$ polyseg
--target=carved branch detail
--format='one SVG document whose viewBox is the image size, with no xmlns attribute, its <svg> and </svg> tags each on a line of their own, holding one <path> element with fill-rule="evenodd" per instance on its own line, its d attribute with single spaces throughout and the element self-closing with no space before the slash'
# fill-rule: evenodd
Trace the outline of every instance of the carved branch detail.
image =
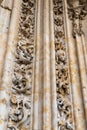
<svg viewBox="0 0 87 130">
<path fill-rule="evenodd" d="M 54 8 L 54 23 L 55 39 L 55 50 L 56 56 L 55 54 L 56 64 L 56 81 L 57 97 L 57 109 L 58 111 L 57 116 L 58 130 L 60 129 L 61 130 L 73 130 L 73 126 L 72 111 L 71 99 L 69 84 L 69 78 L 68 63 L 67 58 L 68 60 L 66 49 L 67 49 L 66 46 L 65 40 L 64 27 L 63 6 L 63 0 L 53 0 Z"/>
<path fill-rule="evenodd" d="M 16 45 L 15 58 L 14 73 L 13 71 L 12 81 L 11 94 L 10 101 L 10 105 L 8 117 L 8 130 L 29 130 L 31 126 L 31 112 L 32 94 L 32 70 L 34 55 L 34 36 L 35 18 L 35 0 L 22 0 L 21 10 L 19 22 L 19 28 L 18 37 L 19 39 L 17 44 Z"/>
</svg>

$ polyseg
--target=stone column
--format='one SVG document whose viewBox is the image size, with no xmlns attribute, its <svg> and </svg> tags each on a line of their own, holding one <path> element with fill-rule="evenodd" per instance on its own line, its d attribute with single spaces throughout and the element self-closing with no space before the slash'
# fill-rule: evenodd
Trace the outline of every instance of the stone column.
<svg viewBox="0 0 87 130">
<path fill-rule="evenodd" d="M 32 129 L 35 130 L 35 129 L 38 130 L 42 129 L 43 124 L 42 123 L 42 113 L 43 115 L 42 106 L 42 83 L 43 73 L 42 69 L 43 61 L 42 43 L 43 39 L 42 41 L 43 34 L 42 30 L 43 26 L 42 24 L 43 18 L 43 13 L 42 15 L 43 7 L 43 1 L 39 0 L 37 0 L 36 3 L 36 20 L 35 18 L 36 22 L 35 38 L 35 53 L 34 68 L 34 75 L 33 86 L 34 84 L 33 89 L 33 115 L 32 119 L 33 117 L 32 124 Z"/>
<path fill-rule="evenodd" d="M 54 35 L 54 28 L 53 9 L 53 1 L 51 0 L 50 2 L 49 0 L 43 1 L 39 0 L 38 2 L 37 0 L 36 17 L 37 17 L 36 22 L 36 27 L 35 38 L 36 36 L 35 45 L 35 54 L 34 79 L 34 90 L 33 97 L 34 102 L 33 109 L 33 129 L 36 130 L 42 130 L 40 129 L 47 130 L 52 130 L 50 129 L 56 130 L 57 128 L 57 112 L 56 93 L 56 83 L 55 64 L 55 54 Z"/>
<path fill-rule="evenodd" d="M 69 4 L 68 6 L 67 1 L 64 1 L 65 11 L 65 19 L 66 35 L 67 39 L 66 41 L 68 45 L 69 58 L 70 72 L 71 81 L 72 89 L 72 99 L 73 103 L 74 117 L 75 129 L 78 130 L 78 129 L 81 130 L 83 129 L 86 130 L 87 126 L 86 128 L 86 121 L 85 114 L 86 114 L 84 110 L 84 105 L 86 105 L 86 89 L 84 94 L 83 90 L 84 92 L 83 84 L 84 83 L 85 85 L 84 86 L 86 86 L 86 72 L 84 61 L 82 46 L 82 44 L 81 37 L 76 35 L 79 35 L 75 32 L 77 32 L 78 29 L 77 29 L 79 25 L 73 26 L 75 25 L 74 22 L 72 27 L 72 23 L 69 21 L 69 17 L 70 18 L 74 19 L 75 11 L 73 16 L 71 16 L 72 14 L 72 12 L 70 16 L 68 13 L 68 9 L 67 11 Z M 77 6 L 78 2 L 77 0 L 75 4 L 74 2 L 74 6 Z M 76 23 L 78 23 L 78 18 L 76 18 Z M 83 99 L 84 95 L 85 97 L 85 102 Z M 78 31 L 79 33 L 80 31 L 80 30 Z M 69 11 L 70 13 L 70 10 Z M 74 28 L 75 27 L 77 28 Z M 82 76 L 83 75 L 85 76 Z"/>
<path fill-rule="evenodd" d="M 87 98 L 86 94 L 87 90 L 87 85 L 86 81 L 87 77 L 87 49 L 84 32 L 82 26 L 83 21 L 87 14 L 86 6 L 86 1 L 82 2 L 82 0 L 25 0 L 0 0 L 0 41 L 1 39 L 0 48 L 0 81 L 1 85 L 0 90 L 0 130 L 63 130 L 86 130 L 87 128 L 86 121 L 87 123 Z"/>
<path fill-rule="evenodd" d="M 0 126 L 0 130 L 6 130 L 7 128 L 8 116 L 9 108 L 8 110 L 10 102 L 9 100 L 10 98 L 11 89 L 10 91 L 11 87 L 11 82 L 13 70 L 14 58 L 15 43 L 17 40 L 17 36 L 18 20 L 20 7 L 21 1 L 17 0 L 14 0 L 12 11 L 11 20 L 9 19 L 10 17 L 10 15 L 11 9 L 7 9 L 7 8 L 7 6 L 3 5 L 3 8 L 5 11 L 5 15 L 8 14 L 8 16 L 4 16 L 4 25 L 7 25 L 2 28 L 7 30 L 7 28 L 9 24 L 9 20 L 10 20 L 9 32 L 7 33 L 6 31 L 5 37 L 3 34 L 2 38 L 5 38 L 4 43 L 5 41 L 4 45 L 5 44 L 7 43 L 8 44 L 4 46 L 8 46 L 5 48 L 7 49 L 3 48 L 4 51 L 2 57 L 4 54 L 6 50 L 6 55 L 7 56 L 3 57 L 4 65 L 3 69 L 2 72 L 3 70 L 3 74 L 0 90 L 0 122 L 1 120 Z M 7 39 L 7 34 L 8 35 L 8 40 Z M 2 68 L 0 65 L 0 69 L 2 69 Z M 10 1 L 7 3 L 11 2 L 13 1 Z M 4 9 L 4 8 L 6 7 L 6 9 Z M 1 43 L 2 44 L 3 46 L 3 43 Z M 4 29 L 3 31 L 5 31 Z M 1 47 L 0 49 L 2 49 Z M 1 50 L 0 52 L 1 54 Z"/>
<path fill-rule="evenodd" d="M 12 10 L 13 0 L 9 0 L 8 2 L 5 0 L 3 0 L 3 1 L 0 6 L 0 82 L 1 84 L 1 80 L 3 73 L 3 69 L 5 56 L 7 45 L 8 35 L 9 25 L 10 23 Z"/>
<path fill-rule="evenodd" d="M 50 68 L 50 73 L 51 81 L 50 79 L 51 85 L 51 110 L 52 108 L 51 113 L 51 122 L 52 126 L 51 129 L 53 130 L 57 130 L 58 129 L 57 122 L 57 97 L 56 88 L 57 90 L 56 85 L 56 68 L 55 64 L 56 66 L 55 55 L 55 44 L 54 31 L 55 33 L 54 28 L 54 22 L 53 7 L 53 0 L 50 0 L 50 12 L 49 10 L 50 14 L 49 18 L 50 16 L 49 22 L 50 20 L 50 34 L 49 32 L 50 38 L 50 66 L 51 70 Z"/>
</svg>

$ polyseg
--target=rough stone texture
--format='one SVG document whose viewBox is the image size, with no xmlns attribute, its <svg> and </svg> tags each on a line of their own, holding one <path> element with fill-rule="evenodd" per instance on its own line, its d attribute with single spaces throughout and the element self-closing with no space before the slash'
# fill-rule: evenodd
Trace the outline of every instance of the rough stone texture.
<svg viewBox="0 0 87 130">
<path fill-rule="evenodd" d="M 55 33 L 54 31 L 55 39 L 55 50 L 56 54 L 55 52 L 56 68 L 56 85 L 57 89 L 56 87 L 57 93 L 57 103 L 58 115 L 57 119 L 58 123 L 58 128 L 61 130 L 61 129 L 68 130 L 68 129 L 73 130 L 73 123 L 72 112 L 71 95 L 70 93 L 69 72 L 68 58 L 67 51 L 67 44 L 65 42 L 64 24 L 63 9 L 63 0 L 58 1 L 54 0 L 53 2 L 54 6 L 53 11 L 54 9 L 54 27 Z"/>
<path fill-rule="evenodd" d="M 0 0 L 0 130 L 87 130 L 87 81 L 87 47 L 86 43 L 87 37 L 87 31 L 86 27 L 87 23 L 87 0 L 23 0 Z"/>
<path fill-rule="evenodd" d="M 32 64 L 34 56 L 34 39 L 35 21 L 35 2 L 34 0 L 32 1 L 22 1 L 21 6 L 20 16 L 19 20 L 18 35 L 18 41 L 15 47 L 14 52 L 15 57 L 14 62 L 14 66 L 12 78 L 11 92 L 10 101 L 10 106 L 8 114 L 8 130 L 15 129 L 26 129 L 26 130 L 30 129 L 31 125 L 31 118 L 32 100 L 32 68 L 33 64 Z"/>
</svg>

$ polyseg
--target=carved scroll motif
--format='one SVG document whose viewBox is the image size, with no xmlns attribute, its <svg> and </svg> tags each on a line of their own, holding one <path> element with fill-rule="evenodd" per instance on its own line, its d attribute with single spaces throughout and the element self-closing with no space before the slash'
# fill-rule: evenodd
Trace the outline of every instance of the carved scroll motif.
<svg viewBox="0 0 87 130">
<path fill-rule="evenodd" d="M 29 130 L 31 127 L 31 116 L 32 92 L 32 72 L 34 53 L 34 36 L 35 18 L 35 0 L 22 0 L 21 10 L 19 22 L 18 42 L 16 45 L 15 58 L 14 73 L 13 71 L 12 81 L 11 94 L 10 101 L 10 105 L 8 117 L 8 130 Z"/>
<path fill-rule="evenodd" d="M 72 22 L 73 27 L 73 31 L 72 34 L 75 39 L 76 35 L 76 34 L 80 36 L 85 33 L 83 32 L 82 27 L 82 22 L 85 18 L 87 14 L 87 5 L 86 1 L 84 2 L 81 1 L 81 2 L 78 0 L 77 2 L 79 3 L 75 4 L 75 2 L 68 2 L 68 13 L 69 17 Z M 78 22 L 79 20 L 78 25 L 76 21 L 78 20 Z"/>
<path fill-rule="evenodd" d="M 53 0 L 54 9 L 53 7 L 54 13 L 54 24 L 55 40 L 55 51 L 56 55 L 55 53 L 56 65 L 56 83 L 57 99 L 57 111 L 58 109 L 57 118 L 58 130 L 73 130 L 73 126 L 72 111 L 71 99 L 70 90 L 69 85 L 70 87 L 69 80 L 68 62 L 67 58 L 68 60 L 67 53 L 67 49 L 65 41 L 64 26 L 63 8 L 63 0 Z"/>
</svg>

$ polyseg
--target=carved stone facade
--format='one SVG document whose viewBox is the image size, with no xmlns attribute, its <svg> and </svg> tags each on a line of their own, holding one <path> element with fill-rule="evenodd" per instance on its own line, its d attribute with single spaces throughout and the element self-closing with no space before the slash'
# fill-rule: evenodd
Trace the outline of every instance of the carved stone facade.
<svg viewBox="0 0 87 130">
<path fill-rule="evenodd" d="M 57 95 L 57 101 L 58 117 L 57 116 L 58 124 L 58 128 L 61 130 L 69 130 L 67 129 L 73 130 L 72 112 L 71 96 L 70 95 L 69 74 L 68 58 L 67 51 L 67 46 L 65 42 L 64 24 L 63 9 L 63 0 L 58 1 L 54 0 L 53 3 L 54 1 L 54 29 L 55 33 L 54 31 L 55 37 L 55 52 L 56 68 L 56 79 Z"/>
<path fill-rule="evenodd" d="M 8 130 L 13 130 L 11 129 L 18 130 L 26 129 L 26 130 L 30 129 L 31 125 L 31 118 L 32 100 L 32 72 L 34 53 L 34 39 L 35 21 L 35 0 L 22 0 L 21 7 L 19 22 L 18 35 L 18 41 L 16 45 L 15 52 L 15 58 L 14 69 L 12 77 L 11 95 L 10 98 L 10 106 L 8 116 Z"/>
<path fill-rule="evenodd" d="M 86 1 L 84 2 L 85 1 L 81 2 L 83 1 L 77 1 L 76 5 L 75 2 L 70 2 L 69 0 L 68 4 L 69 8 L 68 6 L 68 11 L 70 20 L 72 20 L 73 30 L 73 32 L 72 33 L 74 38 L 75 38 L 77 33 L 80 37 L 82 33 L 83 34 L 84 33 L 82 29 L 82 20 L 84 20 L 84 19 L 87 14 L 87 10 Z M 77 19 L 79 21 L 77 25 Z"/>
<path fill-rule="evenodd" d="M 1 83 L 0 92 L 0 130 L 87 130 L 87 68 L 87 47 L 86 43 L 87 39 L 86 35 L 87 29 L 86 30 L 87 12 L 87 0 L 25 0 L 0 0 L 0 42 L 1 40 L 0 49 L 0 85 Z"/>
</svg>

